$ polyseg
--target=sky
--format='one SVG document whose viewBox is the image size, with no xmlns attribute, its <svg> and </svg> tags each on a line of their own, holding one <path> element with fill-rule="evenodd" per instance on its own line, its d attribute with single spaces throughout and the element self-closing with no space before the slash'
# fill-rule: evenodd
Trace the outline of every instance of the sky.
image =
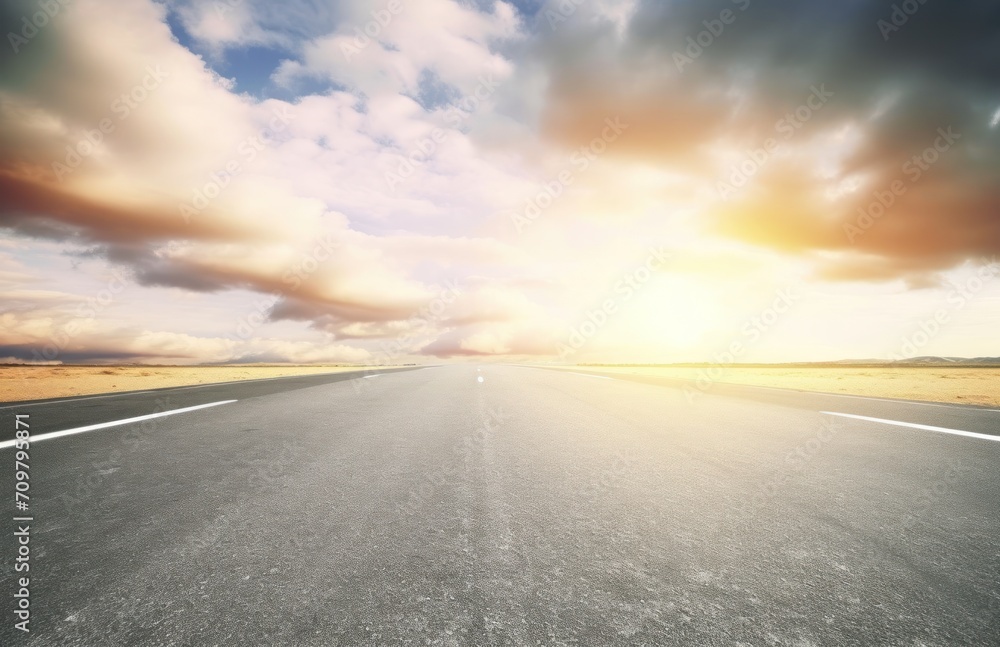
<svg viewBox="0 0 1000 647">
<path fill-rule="evenodd" d="M 269 362 L 387 364 L 457 362 L 776 362 L 945 356 L 1000 356 L 1000 5 L 992 1 L 560 0 L 193 1 L 12 1 L 0 10 L 5 38 L 0 70 L 0 362 L 179 364 Z"/>
</svg>

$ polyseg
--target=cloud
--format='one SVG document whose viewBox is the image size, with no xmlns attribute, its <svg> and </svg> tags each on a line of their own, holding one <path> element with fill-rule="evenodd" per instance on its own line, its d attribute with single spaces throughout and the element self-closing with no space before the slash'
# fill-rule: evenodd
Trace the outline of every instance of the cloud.
<svg viewBox="0 0 1000 647">
<path fill-rule="evenodd" d="M 210 3 L 188 1 L 172 2 L 171 7 L 188 33 L 203 47 L 215 57 L 223 58 L 229 50 L 257 46 L 267 46 L 293 49 L 299 40 L 323 33 L 332 28 L 344 15 L 344 3 L 326 3 L 307 0 L 289 0 L 278 5 L 256 0 L 221 0 Z"/>
<path fill-rule="evenodd" d="M 345 216 L 327 209 L 323 201 L 309 195 L 330 180 L 316 177 L 312 186 L 296 186 L 294 167 L 303 166 L 303 147 L 326 138 L 335 143 L 324 149 L 342 157 L 348 150 L 335 148 L 353 138 L 352 146 L 370 157 L 379 153 L 374 139 L 406 131 L 391 109 L 391 102 L 413 102 L 405 97 L 385 98 L 371 117 L 360 110 L 356 97 L 338 93 L 293 104 L 272 100 L 254 102 L 235 96 L 201 60 L 177 44 L 164 23 L 164 6 L 136 1 L 121 4 L 110 19 L 85 0 L 67 7 L 65 16 L 48 28 L 60 46 L 24 51 L 23 57 L 48 57 L 49 65 L 31 80 L 11 77 L 0 87 L 0 110 L 4 115 L 0 136 L 0 188 L 5 196 L 0 223 L 21 234 L 96 246 L 108 259 L 132 268 L 140 285 L 177 287 L 200 291 L 243 289 L 285 295 L 279 314 L 292 317 L 297 311 L 355 321 L 388 321 L 406 317 L 431 297 L 432 287 L 407 276 L 406 269 L 379 249 L 384 244 L 397 250 L 405 244 L 353 232 Z M 324 117 L 332 109 L 342 116 L 333 129 Z M 338 158 L 336 172 L 355 163 L 348 157 Z M 449 246 L 455 254 L 468 256 L 457 240 Z M 111 124 L 110 132 L 101 133 L 102 119 Z M 305 170 L 315 166 L 306 154 Z"/>
<path fill-rule="evenodd" d="M 0 354 L 15 362 L 107 363 L 112 362 L 148 363 L 238 363 L 255 362 L 288 363 L 346 362 L 363 363 L 373 356 L 368 350 L 337 343 L 328 335 L 323 343 L 313 341 L 296 341 L 258 336 L 242 338 L 238 335 L 211 337 L 168 331 L 142 330 L 119 320 L 111 310 L 91 299 L 72 294 L 46 290 L 10 290 L 0 292 L 0 330 L 2 334 Z"/>
<path fill-rule="evenodd" d="M 771 157 L 742 198 L 704 209 L 714 231 L 784 252 L 807 255 L 820 251 L 838 251 L 844 267 L 821 267 L 822 277 L 846 276 L 879 279 L 947 269 L 970 257 L 1000 249 L 1000 185 L 991 180 L 1000 164 L 1000 140 L 989 125 L 997 103 L 994 79 L 1000 70 L 1000 56 L 989 28 L 1000 16 L 1000 8 L 990 2 L 925 3 L 898 28 L 886 30 L 880 20 L 892 20 L 893 8 L 870 2 L 824 5 L 763 0 L 732 2 L 720 0 L 702 3 L 642 2 L 636 9 L 623 38 L 611 20 L 566 21 L 553 37 L 533 42 L 531 53 L 541 64 L 521 73 L 516 93 L 528 85 L 530 74 L 547 78 L 544 100 L 538 108 L 542 134 L 554 145 L 570 150 L 594 137 L 606 116 L 621 116 L 639 136 L 621 139 L 608 154 L 674 170 L 714 194 L 717 182 L 730 176 L 731 165 L 772 137 L 782 140 L 784 157 Z M 844 230 L 895 180 L 906 181 L 907 192 L 867 234 L 851 242 Z M 829 104 L 814 112 L 786 143 L 775 131 L 775 124 L 805 102 L 813 87 L 822 85 L 834 94 Z M 917 180 L 908 162 L 934 145 L 941 128 L 961 135 Z M 848 129 L 856 142 L 848 151 L 830 141 Z M 845 184 L 855 188 L 832 202 L 824 197 Z"/>
<path fill-rule="evenodd" d="M 534 358 L 553 355 L 557 344 L 552 332 L 523 326 L 504 326 L 493 329 L 467 329 L 463 331 L 450 331 L 440 336 L 432 343 L 419 350 L 421 355 L 440 358 L 505 356 L 511 358 Z"/>
<path fill-rule="evenodd" d="M 1000 142 L 996 122 L 1000 55 L 990 29 L 1000 16 L 994 2 L 924 3 L 903 21 L 880 3 L 861 1 L 822 4 L 767 0 L 545 2 L 532 13 L 511 3 L 432 0 L 391 13 L 364 1 L 214 2 L 123 0 L 111 11 L 94 0 L 76 0 L 0 65 L 0 224 L 10 237 L 0 269 L 4 356 L 22 357 L 75 321 L 80 330 L 61 349 L 68 360 L 367 361 L 387 345 L 407 357 L 549 356 L 567 331 L 653 245 L 686 252 L 665 273 L 729 291 L 791 272 L 812 275 L 813 282 L 880 282 L 924 288 L 940 285 L 940 274 L 970 259 L 1000 252 Z M 210 308 L 252 311 L 263 321 L 247 338 L 178 314 L 153 323 L 141 311 L 165 294 Z M 131 277 L 129 297 L 98 317 L 77 317 L 78 296 L 101 287 L 81 280 L 102 259 Z M 273 82 L 256 97 L 236 92 L 248 70 Z M 624 128 L 599 154 L 582 152 L 608 128 L 609 121 Z M 3 8 L 12 24 L 38 9 L 29 1 Z M 442 291 L 457 283 L 462 293 L 428 319 Z M 528 227 L 515 228 L 511 217 L 542 200 Z M 606 339 L 593 348 L 619 348 L 630 340 Z"/>
<path fill-rule="evenodd" d="M 274 79 L 284 85 L 291 85 L 299 77 L 324 78 L 370 96 L 407 94 L 415 97 L 423 71 L 430 70 L 444 83 L 460 89 L 471 89 L 483 73 L 504 76 L 510 72 L 510 63 L 489 48 L 493 41 L 517 37 L 518 19 L 513 7 L 503 2 L 496 2 L 490 15 L 449 0 L 427 0 L 418 7 L 401 3 L 399 12 L 391 13 L 381 8 L 370 13 L 359 11 L 359 7 L 370 7 L 369 3 L 351 2 L 346 13 L 354 16 L 329 35 L 307 41 L 301 48 L 301 60 L 287 60 L 275 73 Z M 375 18 L 375 12 L 384 13 L 385 17 Z"/>
</svg>

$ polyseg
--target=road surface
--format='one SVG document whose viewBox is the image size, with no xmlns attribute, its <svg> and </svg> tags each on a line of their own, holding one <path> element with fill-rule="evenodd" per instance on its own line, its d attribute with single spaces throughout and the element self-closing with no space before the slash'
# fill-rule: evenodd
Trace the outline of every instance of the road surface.
<svg viewBox="0 0 1000 647">
<path fill-rule="evenodd" d="M 15 414 L 31 414 L 30 512 L 14 513 L 14 448 L 0 448 L 3 490 L 9 496 L 0 590 L 6 603 L 0 633 L 1 645 L 1000 645 L 1000 412 L 979 407 L 943 406 L 715 384 L 694 397 L 677 383 L 516 366 L 448 365 L 387 373 L 317 376 L 9 405 L 0 408 L 4 441 L 12 439 Z M 31 634 L 14 630 L 14 514 L 31 514 Z M 151 415 L 132 424 L 101 425 Z"/>
</svg>

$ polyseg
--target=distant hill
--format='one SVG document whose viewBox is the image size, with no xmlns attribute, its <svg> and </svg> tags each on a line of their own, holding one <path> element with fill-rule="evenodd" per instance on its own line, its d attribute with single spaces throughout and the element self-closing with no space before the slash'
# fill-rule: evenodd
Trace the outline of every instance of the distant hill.
<svg viewBox="0 0 1000 647">
<path fill-rule="evenodd" d="M 925 365 L 931 365 L 938 366 L 942 365 L 953 366 L 996 366 L 1000 365 L 1000 357 L 982 357 L 972 358 L 950 357 L 923 356 L 891 361 L 889 363 L 895 365 L 912 365 L 916 366 Z"/>
<path fill-rule="evenodd" d="M 759 363 L 734 363 L 729 366 L 738 367 L 756 368 L 767 367 L 800 367 L 804 368 L 837 367 L 987 367 L 1000 368 L 1000 357 L 977 357 L 973 358 L 953 357 L 922 356 L 897 360 L 877 359 L 852 359 L 821 362 Z M 657 364 L 613 363 L 578 364 L 582 366 L 629 366 L 638 367 L 643 366 L 654 367 L 699 367 L 711 365 L 711 363 L 679 363 Z"/>
</svg>

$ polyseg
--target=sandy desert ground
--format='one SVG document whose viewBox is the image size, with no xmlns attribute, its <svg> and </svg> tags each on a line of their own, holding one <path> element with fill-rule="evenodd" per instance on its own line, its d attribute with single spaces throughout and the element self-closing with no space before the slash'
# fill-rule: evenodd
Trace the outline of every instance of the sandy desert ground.
<svg viewBox="0 0 1000 647">
<path fill-rule="evenodd" d="M 640 367 L 580 366 L 573 369 L 640 374 L 694 380 L 709 378 L 722 382 L 823 392 L 935 402 L 1000 406 L 1000 368 L 950 368 L 946 367 L 858 368 L 825 367 L 819 368 L 761 367 Z"/>
<path fill-rule="evenodd" d="M 140 390 L 241 380 L 371 369 L 376 370 L 389 367 L 329 366 L 264 366 L 243 365 L 239 366 L 203 366 L 187 367 L 141 366 L 118 367 L 110 366 L 0 366 L 0 402 L 8 402 Z"/>
<path fill-rule="evenodd" d="M 1000 368 L 941 368 L 937 367 L 863 368 L 717 367 L 669 367 L 580 366 L 559 368 L 651 375 L 692 380 L 709 379 L 713 381 L 813 391 L 937 402 L 1000 406 Z M 0 366 L 0 402 L 7 402 L 160 388 L 231 381 L 367 369 L 355 366 L 241 366 L 186 367 L 146 366 L 113 367 L 109 366 Z M 387 367 L 367 367 L 375 370 Z"/>
</svg>

